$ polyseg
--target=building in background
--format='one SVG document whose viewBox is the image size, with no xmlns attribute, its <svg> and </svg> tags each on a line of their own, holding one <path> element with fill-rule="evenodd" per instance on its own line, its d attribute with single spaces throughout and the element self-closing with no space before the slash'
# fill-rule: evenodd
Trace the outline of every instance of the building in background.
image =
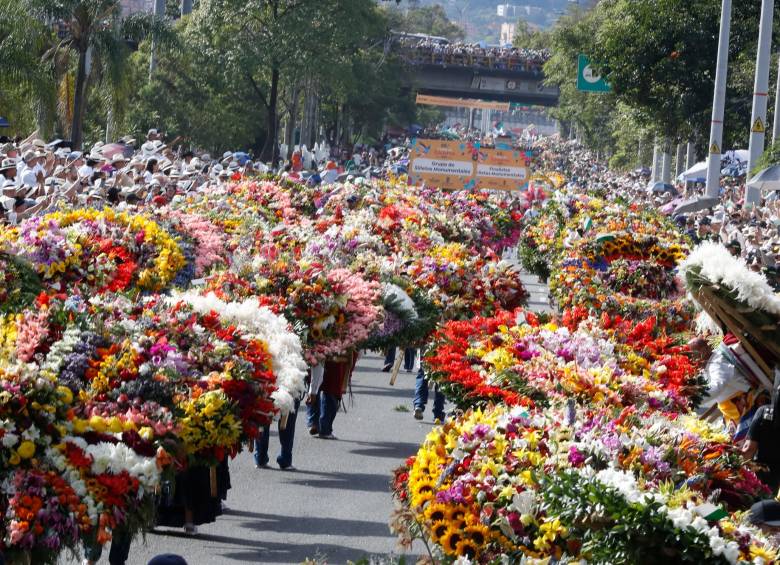
<svg viewBox="0 0 780 565">
<path fill-rule="evenodd" d="M 120 2 L 122 10 L 122 15 L 125 16 L 140 12 L 145 12 L 152 13 L 154 6 L 154 0 L 121 0 Z"/>
<path fill-rule="evenodd" d="M 499 43 L 502 45 L 513 44 L 516 32 L 516 23 L 503 22 L 501 26 Z"/>
</svg>

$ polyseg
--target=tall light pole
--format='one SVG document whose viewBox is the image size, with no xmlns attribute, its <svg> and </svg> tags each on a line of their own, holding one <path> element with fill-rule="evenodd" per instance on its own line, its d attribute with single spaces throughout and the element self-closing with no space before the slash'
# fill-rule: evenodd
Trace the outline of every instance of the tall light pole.
<svg viewBox="0 0 780 565">
<path fill-rule="evenodd" d="M 774 6 L 774 0 L 762 0 L 762 5 L 757 56 L 752 116 L 751 117 L 748 169 L 747 180 L 751 177 L 756 163 L 764 151 L 767 121 L 768 90 Z M 761 191 L 754 187 L 746 186 L 744 206 L 751 206 L 757 204 L 761 198 Z"/>
<path fill-rule="evenodd" d="M 724 113 L 725 109 L 726 82 L 727 76 L 729 42 L 731 18 L 731 0 L 722 0 L 722 8 L 714 92 L 710 137 L 708 149 L 708 163 L 705 196 L 709 198 L 718 198 L 720 191 L 720 177 Z"/>
<path fill-rule="evenodd" d="M 772 140 L 773 144 L 779 141 L 778 136 L 780 136 L 780 56 L 778 59 L 778 71 L 775 106 L 774 114 L 773 131 L 773 135 Z"/>
</svg>

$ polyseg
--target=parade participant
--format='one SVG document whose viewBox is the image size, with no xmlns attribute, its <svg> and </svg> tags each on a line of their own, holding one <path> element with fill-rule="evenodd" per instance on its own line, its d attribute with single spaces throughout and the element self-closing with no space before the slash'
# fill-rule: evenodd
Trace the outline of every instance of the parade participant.
<svg viewBox="0 0 780 565">
<path fill-rule="evenodd" d="M 424 369 L 421 364 L 416 377 L 415 386 L 415 395 L 413 403 L 414 407 L 414 418 L 417 420 L 423 420 L 425 408 L 429 397 L 429 388 L 430 384 L 425 375 Z M 438 384 L 434 384 L 433 416 L 435 422 L 443 422 L 445 418 L 444 408 L 445 400 L 445 396 L 439 389 Z"/>
<path fill-rule="evenodd" d="M 300 405 L 300 399 L 296 399 L 293 411 L 289 413 L 284 428 L 280 419 L 278 423 L 278 433 L 280 445 L 280 453 L 276 459 L 278 465 L 281 470 L 296 470 L 292 463 L 293 455 L 293 449 L 297 416 Z M 256 468 L 261 469 L 268 467 L 269 458 L 270 424 L 266 424 L 262 429 L 260 435 L 255 441 L 255 446 L 254 459 Z"/>
<path fill-rule="evenodd" d="M 333 434 L 333 422 L 336 416 L 342 396 L 346 389 L 357 359 L 357 352 L 349 352 L 344 355 L 327 361 L 312 369 L 308 396 L 306 402 L 308 409 L 307 419 L 310 433 L 322 439 L 337 439 Z"/>
</svg>

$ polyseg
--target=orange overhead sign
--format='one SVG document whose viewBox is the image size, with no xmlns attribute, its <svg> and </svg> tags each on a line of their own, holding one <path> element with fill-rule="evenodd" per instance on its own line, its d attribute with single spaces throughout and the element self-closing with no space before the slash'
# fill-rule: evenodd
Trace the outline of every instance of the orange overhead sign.
<svg viewBox="0 0 780 565">
<path fill-rule="evenodd" d="M 528 180 L 528 172 L 527 159 L 523 151 L 506 146 L 499 148 L 484 148 L 477 142 L 416 139 L 412 141 L 409 168 L 409 183 L 413 185 L 423 185 L 455 190 L 487 189 L 510 190 L 523 190 Z"/>
<path fill-rule="evenodd" d="M 467 99 L 438 96 L 431 95 L 417 94 L 416 101 L 417 104 L 467 108 L 496 110 L 499 111 L 509 111 L 511 105 L 507 102 L 496 102 L 473 99 Z"/>
</svg>

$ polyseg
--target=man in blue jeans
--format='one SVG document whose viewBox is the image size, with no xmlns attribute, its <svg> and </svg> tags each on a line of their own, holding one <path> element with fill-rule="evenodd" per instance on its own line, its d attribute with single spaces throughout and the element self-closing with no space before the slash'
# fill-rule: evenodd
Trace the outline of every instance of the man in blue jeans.
<svg viewBox="0 0 780 565">
<path fill-rule="evenodd" d="M 414 405 L 414 418 L 418 420 L 422 420 L 429 393 L 429 384 L 428 380 L 425 376 L 422 366 L 420 366 L 416 379 Z M 433 415 L 435 421 L 443 422 L 445 417 L 444 410 L 445 397 L 443 393 L 439 390 L 438 385 L 434 385 Z"/>
<path fill-rule="evenodd" d="M 295 400 L 294 411 L 289 414 L 287 420 L 286 427 L 281 430 L 281 421 L 280 419 L 278 432 L 281 449 L 279 455 L 276 459 L 280 469 L 285 470 L 294 470 L 292 463 L 292 456 L 297 415 L 300 404 L 300 400 Z M 264 468 L 268 467 L 269 459 L 268 450 L 269 452 L 270 423 L 262 428 L 261 435 L 255 441 L 255 448 L 254 457 L 256 468 Z"/>
</svg>

